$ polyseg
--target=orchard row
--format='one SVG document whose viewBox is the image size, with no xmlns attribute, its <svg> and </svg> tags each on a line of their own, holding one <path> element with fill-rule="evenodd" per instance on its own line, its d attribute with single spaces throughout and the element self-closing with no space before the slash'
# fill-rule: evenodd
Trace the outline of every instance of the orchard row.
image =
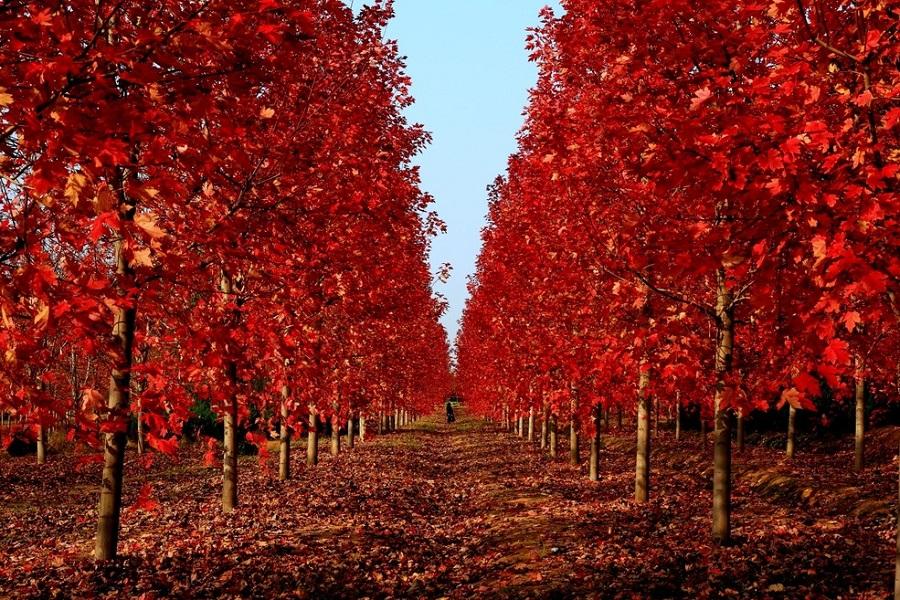
<svg viewBox="0 0 900 600">
<path fill-rule="evenodd" d="M 638 413 L 635 500 L 645 502 L 650 494 L 650 417 L 652 404 L 673 412 L 700 410 L 702 422 L 715 425 L 712 537 L 726 543 L 731 535 L 731 436 L 752 414 L 789 405 L 790 434 L 798 411 L 814 411 L 824 399 L 850 400 L 856 431 L 856 469 L 863 469 L 865 407 L 898 401 L 900 356 L 900 239 L 898 194 L 900 101 L 900 6 L 897 2 L 835 0 L 755 3 L 740 0 L 623 2 L 564 0 L 565 16 L 545 12 L 543 26 L 533 32 L 529 44 L 540 71 L 516 152 L 491 191 L 489 223 L 458 342 L 458 374 L 461 393 L 481 413 L 506 422 L 537 419 L 552 431 L 566 423 L 573 438 L 582 430 L 594 435 L 602 412 L 625 407 Z"/>
<path fill-rule="evenodd" d="M 367 415 L 385 425 L 435 406 L 449 389 L 448 346 L 439 321 L 444 304 L 433 296 L 426 256 L 430 236 L 443 226 L 431 212 L 410 160 L 428 140 L 421 128 L 406 123 L 401 111 L 412 101 L 397 47 L 382 40 L 390 9 L 378 5 L 355 14 L 338 0 L 217 0 L 139 3 L 78 0 L 70 2 L 13 2 L 0 9 L 0 379 L 0 414 L 36 438 L 39 462 L 45 458 L 48 431 L 67 432 L 69 439 L 103 452 L 96 558 L 116 557 L 124 456 L 129 439 L 164 452 L 176 452 L 182 425 L 197 404 L 207 406 L 224 422 L 223 511 L 231 511 L 238 503 L 238 437 L 260 446 L 276 435 L 282 440 L 281 477 L 290 478 L 287 450 L 292 433 L 308 429 L 312 440 L 325 420 L 336 437 L 345 424 L 364 423 Z"/>
</svg>

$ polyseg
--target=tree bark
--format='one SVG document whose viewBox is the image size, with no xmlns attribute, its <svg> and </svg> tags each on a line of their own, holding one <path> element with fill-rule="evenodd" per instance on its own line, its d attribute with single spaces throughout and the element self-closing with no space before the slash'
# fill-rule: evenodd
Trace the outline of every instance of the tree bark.
<svg viewBox="0 0 900 600">
<path fill-rule="evenodd" d="M 548 445 L 549 429 L 549 407 L 544 403 L 542 410 L 540 441 L 540 450 L 546 450 Z"/>
<path fill-rule="evenodd" d="M 39 423 L 38 428 L 36 456 L 37 464 L 42 465 L 46 463 L 47 432 L 45 426 Z"/>
<path fill-rule="evenodd" d="M 330 450 L 332 456 L 337 457 L 340 453 L 340 422 L 336 410 L 331 419 L 331 445 Z"/>
<path fill-rule="evenodd" d="M 551 458 L 557 458 L 558 454 L 558 434 L 557 427 L 558 423 L 556 413 L 550 415 L 549 432 L 549 451 Z"/>
<path fill-rule="evenodd" d="M 715 369 L 716 373 L 716 384 L 714 400 L 715 416 L 715 428 L 712 532 L 714 540 L 721 544 L 727 543 L 731 536 L 730 520 L 731 508 L 731 445 L 730 410 L 725 404 L 727 396 L 728 377 L 731 373 L 734 339 L 733 298 L 726 285 L 724 269 L 718 271 L 718 282 L 716 310 L 717 340 Z"/>
<path fill-rule="evenodd" d="M 534 411 L 533 407 L 529 409 L 528 428 L 527 438 L 528 442 L 533 443 L 534 439 L 534 432 L 535 422 Z"/>
<path fill-rule="evenodd" d="M 796 409 L 791 405 L 789 405 L 788 414 L 786 453 L 788 459 L 793 459 L 795 455 L 796 445 Z"/>
<path fill-rule="evenodd" d="M 675 440 L 680 442 L 681 436 L 681 419 L 682 413 L 681 409 L 680 398 L 676 397 L 675 418 Z"/>
<path fill-rule="evenodd" d="M 114 244 L 116 259 L 116 286 L 120 304 L 113 307 L 113 333 L 116 351 L 110 377 L 108 404 L 111 419 L 125 422 L 129 408 L 132 356 L 137 308 L 133 298 L 128 299 L 126 288 L 132 286 L 134 273 L 126 256 L 124 239 L 120 238 Z M 110 560 L 116 558 L 121 508 L 124 458 L 127 439 L 125 428 L 120 426 L 104 436 L 104 463 L 98 513 L 98 526 L 95 541 L 95 559 L 100 560 Z M 135 205 L 125 198 L 124 177 L 120 177 L 119 204 L 120 218 L 123 222 L 134 221 Z"/>
<path fill-rule="evenodd" d="M 865 465 L 865 380 L 861 375 L 857 375 L 855 386 L 855 453 L 854 468 L 857 472 L 862 471 Z"/>
<path fill-rule="evenodd" d="M 569 430 L 570 436 L 570 464 L 574 466 L 580 466 L 579 436 L 579 428 L 577 410 L 578 412 L 578 401 L 575 388 L 571 389 L 570 412 L 571 413 Z"/>
<path fill-rule="evenodd" d="M 599 480 L 599 452 L 601 441 L 601 419 L 602 409 L 601 405 L 597 405 L 594 410 L 594 434 L 591 439 L 589 467 L 589 480 L 595 482 Z"/>
<path fill-rule="evenodd" d="M 282 395 L 279 443 L 280 450 L 279 461 L 279 479 L 283 481 L 288 481 L 291 477 L 290 458 L 291 432 L 287 422 L 289 413 L 287 403 L 290 392 L 288 386 L 282 386 Z"/>
<path fill-rule="evenodd" d="M 364 415 L 360 415 L 359 420 L 359 434 L 360 442 L 365 442 L 366 432 L 366 418 Z"/>
<path fill-rule="evenodd" d="M 347 427 L 347 445 L 349 449 L 353 449 L 355 446 L 355 427 L 354 418 L 352 414 L 351 414 L 348 420 Z"/>
<path fill-rule="evenodd" d="M 307 465 L 312 466 L 316 465 L 318 462 L 318 422 L 316 408 L 310 405 L 309 424 L 309 429 L 307 442 Z"/>
<path fill-rule="evenodd" d="M 894 597 L 895 600 L 900 600 L 900 487 L 898 487 L 898 503 L 895 511 L 896 525 L 896 538 L 895 561 L 895 574 Z M 900 484 L 900 479 L 898 479 L 898 484 Z"/>
<path fill-rule="evenodd" d="M 647 365 L 642 365 L 639 377 L 638 392 L 637 421 L 637 442 L 635 480 L 635 501 L 639 503 L 647 502 L 649 498 L 650 486 L 650 464 L 651 454 L 650 423 L 651 401 L 647 389 L 650 380 L 649 371 L 644 370 Z"/>
<path fill-rule="evenodd" d="M 237 397 L 232 393 L 224 418 L 224 448 L 223 471 L 222 504 L 223 513 L 230 513 L 238 504 L 238 475 L 237 452 Z M 229 372 L 234 372 L 235 367 L 232 363 L 229 367 Z"/>
</svg>

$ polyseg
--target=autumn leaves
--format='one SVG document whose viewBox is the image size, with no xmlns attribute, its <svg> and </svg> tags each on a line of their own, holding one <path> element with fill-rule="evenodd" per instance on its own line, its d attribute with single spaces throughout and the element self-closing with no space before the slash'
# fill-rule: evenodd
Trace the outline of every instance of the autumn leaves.
<svg viewBox="0 0 900 600">
<path fill-rule="evenodd" d="M 24 430 L 56 428 L 105 453 L 96 557 L 115 558 L 122 487 L 122 460 L 130 439 L 166 452 L 177 451 L 181 425 L 200 402 L 225 422 L 223 511 L 238 506 L 237 450 L 241 436 L 257 443 L 307 429 L 311 412 L 339 431 L 347 421 L 397 411 L 418 412 L 441 401 L 449 383 L 448 347 L 438 319 L 444 307 L 431 295 L 425 198 L 409 161 L 426 141 L 421 130 L 407 124 L 400 111 L 409 101 L 401 58 L 381 40 L 389 10 L 374 7 L 356 14 L 338 2 L 225 2 L 97 3 L 92 1 L 14 7 L 0 13 L 0 211 L 0 307 L 3 311 L 0 411 L 13 415 Z"/>
</svg>

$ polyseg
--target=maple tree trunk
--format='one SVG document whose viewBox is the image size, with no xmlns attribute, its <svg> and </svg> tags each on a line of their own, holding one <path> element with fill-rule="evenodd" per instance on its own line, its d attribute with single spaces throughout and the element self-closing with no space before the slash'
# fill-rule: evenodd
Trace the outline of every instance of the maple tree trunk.
<svg viewBox="0 0 900 600">
<path fill-rule="evenodd" d="M 332 456 L 338 456 L 340 452 L 340 423 L 337 414 L 332 416 L 331 423 L 331 443 L 330 450 Z"/>
<path fill-rule="evenodd" d="M 737 425 L 736 438 L 736 446 L 738 452 L 743 452 L 745 445 L 745 423 L 744 418 L 743 411 L 739 410 L 737 413 L 736 421 Z"/>
<path fill-rule="evenodd" d="M 858 472 L 863 470 L 865 463 L 864 451 L 865 437 L 865 379 L 858 375 L 855 384 L 855 452 L 854 469 Z"/>
<path fill-rule="evenodd" d="M 577 467 L 580 463 L 579 440 L 578 417 L 577 419 L 578 403 L 577 398 L 574 387 L 571 391 L 572 395 L 570 402 L 570 410 L 571 414 L 569 431 L 570 443 L 570 464 Z"/>
<path fill-rule="evenodd" d="M 521 436 L 521 417 L 517 416 L 515 419 L 515 423 L 514 432 L 517 436 Z"/>
<path fill-rule="evenodd" d="M 105 434 L 104 445 L 104 463 L 98 512 L 98 526 L 95 541 L 94 555 L 97 560 L 111 560 L 116 558 L 122 494 L 124 457 L 127 439 L 124 427 L 115 427 L 113 431 Z M 108 405 L 111 419 L 125 421 L 129 407 L 132 354 L 135 333 L 136 307 L 133 303 L 126 307 L 113 306 L 113 333 L 116 351 L 115 362 L 111 371 L 108 398 Z M 117 285 L 120 299 L 127 294 L 122 286 L 125 280 L 131 281 L 134 273 L 126 256 L 124 240 L 120 239 L 115 242 Z M 135 212 L 134 204 L 120 201 L 120 217 L 122 221 L 133 221 Z M 124 184 L 120 193 L 124 195 Z"/>
<path fill-rule="evenodd" d="M 796 409 L 791 405 L 789 405 L 788 416 L 786 451 L 787 458 L 791 459 L 795 457 L 796 443 Z"/>
<path fill-rule="evenodd" d="M 42 465 L 46 463 L 46 456 L 47 434 L 46 428 L 42 423 L 38 427 L 36 454 L 37 464 Z"/>
<path fill-rule="evenodd" d="M 145 450 L 142 414 L 142 403 L 138 399 L 136 419 L 137 417 L 136 432 L 137 437 L 136 442 L 137 451 L 138 455 L 143 455 Z"/>
<path fill-rule="evenodd" d="M 355 446 L 355 442 L 354 435 L 355 437 L 354 424 L 354 419 L 352 414 L 348 420 L 347 429 L 347 445 L 349 449 L 353 449 Z"/>
<path fill-rule="evenodd" d="M 528 431 L 527 438 L 528 442 L 534 442 L 534 432 L 535 422 L 534 411 L 533 407 L 529 409 L 528 427 Z"/>
<path fill-rule="evenodd" d="M 557 427 L 558 423 L 556 414 L 551 414 L 549 425 L 549 453 L 552 458 L 556 458 L 558 454 L 558 435 Z"/>
<path fill-rule="evenodd" d="M 290 467 L 290 457 L 291 431 L 287 424 L 288 416 L 288 411 L 287 400 L 289 396 L 289 388 L 283 385 L 282 390 L 283 400 L 281 406 L 281 416 L 279 442 L 280 451 L 279 458 L 279 479 L 283 481 L 289 480 L 291 476 Z"/>
<path fill-rule="evenodd" d="M 570 464 L 577 467 L 580 463 L 579 440 L 578 425 L 574 416 L 570 423 L 569 431 L 570 433 Z"/>
<path fill-rule="evenodd" d="M 549 432 L 549 407 L 545 404 L 542 409 L 540 449 L 543 450 L 547 449 Z"/>
<path fill-rule="evenodd" d="M 312 466 L 316 465 L 318 462 L 318 429 L 317 414 L 315 408 L 310 405 L 309 426 L 307 452 L 307 465 Z"/>
<path fill-rule="evenodd" d="M 382 435 L 384 433 L 385 427 L 384 428 L 385 422 L 384 413 L 379 411 L 378 416 L 378 420 L 377 431 L 378 435 Z"/>
<path fill-rule="evenodd" d="M 595 482 L 599 480 L 599 452 L 601 441 L 601 421 L 602 407 L 598 404 L 594 410 L 594 434 L 591 439 L 589 466 L 589 480 Z"/>
<path fill-rule="evenodd" d="M 238 408 L 236 395 L 232 394 L 224 419 L 224 449 L 223 472 L 222 503 L 223 512 L 231 513 L 238 503 L 237 427 L 237 414 Z M 229 369 L 232 373 L 236 366 L 231 365 Z"/>
<path fill-rule="evenodd" d="M 675 440 L 680 442 L 681 436 L 681 418 L 682 414 L 680 401 L 676 400 L 675 415 Z"/>
<path fill-rule="evenodd" d="M 359 434 L 360 442 L 365 442 L 366 432 L 366 417 L 360 414 L 359 421 Z"/>
<path fill-rule="evenodd" d="M 715 365 L 716 381 L 714 404 L 715 443 L 714 452 L 712 531 L 714 540 L 721 544 L 730 542 L 731 486 L 731 438 L 729 409 L 724 405 L 727 395 L 728 377 L 731 373 L 734 339 L 733 299 L 726 285 L 724 271 L 720 269 L 718 275 L 718 283 L 716 308 L 717 340 Z"/>
<path fill-rule="evenodd" d="M 649 498 L 650 482 L 650 459 L 651 455 L 650 422 L 651 401 L 647 389 L 649 382 L 649 371 L 645 371 L 643 366 L 639 377 L 638 392 L 637 421 L 637 440 L 634 501 L 641 503 L 647 502 Z"/>
<path fill-rule="evenodd" d="M 900 487 L 898 487 L 898 502 L 895 510 L 896 526 L 896 538 L 895 561 L 895 573 L 894 596 L 895 600 L 900 600 Z M 898 477 L 898 485 L 900 485 L 900 477 Z M 898 469 L 898 475 L 900 475 L 900 469 Z"/>
<path fill-rule="evenodd" d="M 652 403 L 653 425 L 653 432 L 658 434 L 659 430 L 660 416 L 660 405 L 659 398 L 655 397 Z"/>
</svg>

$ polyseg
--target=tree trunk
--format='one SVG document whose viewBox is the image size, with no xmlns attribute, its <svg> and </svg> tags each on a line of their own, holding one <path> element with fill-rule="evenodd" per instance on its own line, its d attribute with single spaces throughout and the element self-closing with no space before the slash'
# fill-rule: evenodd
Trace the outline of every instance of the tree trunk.
<svg viewBox="0 0 900 600">
<path fill-rule="evenodd" d="M 340 423 L 338 415 L 337 416 L 336 411 L 331 420 L 331 445 L 330 450 L 332 456 L 337 457 L 340 453 Z"/>
<path fill-rule="evenodd" d="M 546 450 L 548 445 L 549 429 L 549 407 L 545 404 L 542 409 L 540 441 L 540 450 Z"/>
<path fill-rule="evenodd" d="M 895 511 L 896 525 L 896 538 L 895 561 L 895 574 L 894 597 L 895 600 L 900 600 L 900 488 L 898 488 L 898 503 Z"/>
<path fill-rule="evenodd" d="M 570 436 L 570 464 L 576 467 L 580 465 L 579 437 L 578 410 L 578 405 L 577 390 L 573 387 L 570 391 L 571 395 L 570 406 L 570 413 L 571 413 L 569 430 Z"/>
<path fill-rule="evenodd" d="M 716 384 L 714 401 L 715 417 L 715 429 L 712 532 L 714 540 L 721 544 L 730 542 L 731 486 L 731 450 L 730 409 L 724 405 L 727 395 L 728 377 L 731 373 L 734 340 L 733 301 L 731 293 L 727 288 L 724 271 L 720 269 L 718 275 L 717 301 L 716 306 L 717 340 L 715 369 L 716 373 Z"/>
<path fill-rule="evenodd" d="M 857 375 L 855 386 L 855 454 L 854 469 L 858 472 L 863 470 L 865 463 L 864 453 L 865 433 L 865 380 L 861 375 Z"/>
<path fill-rule="evenodd" d="M 591 440 L 589 467 L 589 480 L 595 482 L 599 480 L 599 452 L 601 441 L 601 421 L 602 407 L 598 404 L 594 410 L 594 433 Z"/>
<path fill-rule="evenodd" d="M 660 412 L 660 402 L 658 396 L 654 398 L 652 405 L 653 415 L 653 433 L 657 435 L 659 434 Z"/>
<path fill-rule="evenodd" d="M 557 458 L 558 454 L 558 435 L 557 427 L 558 423 L 556 414 L 551 414 L 549 426 L 549 451 L 551 458 Z"/>
<path fill-rule="evenodd" d="M 649 498 L 650 484 L 650 462 L 651 454 L 650 423 L 651 401 L 647 389 L 650 380 L 649 373 L 646 369 L 646 364 L 642 364 L 638 387 L 637 426 L 637 440 L 635 482 L 635 501 L 641 503 L 647 502 Z"/>
<path fill-rule="evenodd" d="M 680 398 L 676 397 L 675 418 L 675 437 L 676 441 L 680 441 L 681 437 L 681 419 L 682 413 L 681 409 Z"/>
<path fill-rule="evenodd" d="M 528 427 L 527 438 L 528 442 L 533 443 L 534 439 L 534 430 L 535 422 L 534 411 L 533 407 L 529 409 Z"/>
<path fill-rule="evenodd" d="M 366 418 L 364 415 L 360 415 L 359 420 L 359 434 L 360 442 L 365 442 L 366 432 Z"/>
<path fill-rule="evenodd" d="M 793 459 L 795 455 L 796 439 L 796 409 L 791 405 L 789 405 L 788 418 L 786 452 L 787 458 Z"/>
<path fill-rule="evenodd" d="M 355 446 L 355 427 L 354 418 L 352 414 L 351 414 L 348 420 L 347 427 L 347 445 L 349 449 L 353 449 Z"/>
<path fill-rule="evenodd" d="M 138 455 L 143 455 L 145 450 L 144 439 L 144 431 L 142 415 L 142 403 L 139 398 L 137 406 L 137 412 L 136 437 L 137 435 L 136 443 Z"/>
<path fill-rule="evenodd" d="M 316 409 L 312 406 L 310 406 L 309 425 L 309 429 L 307 443 L 307 465 L 312 466 L 316 465 L 318 462 L 318 422 Z"/>
<path fill-rule="evenodd" d="M 707 422 L 703 413 L 702 406 L 699 410 L 700 420 L 700 443 L 705 446 L 708 436 L 708 429 Z"/>
<path fill-rule="evenodd" d="M 124 458 L 127 439 L 124 427 L 114 427 L 114 431 L 106 434 L 104 442 L 104 463 L 98 513 L 98 525 L 95 542 L 95 559 L 100 560 L 110 560 L 116 558 L 121 508 Z M 129 408 L 131 370 L 133 358 L 132 353 L 135 331 L 136 307 L 132 301 L 125 306 L 113 306 L 113 331 L 116 352 L 110 378 L 108 397 L 108 407 L 110 411 L 110 419 L 125 422 Z M 119 299 L 123 300 L 126 295 L 125 286 L 131 286 L 134 273 L 127 259 L 124 239 L 119 239 L 114 244 L 116 259 L 116 285 Z M 134 221 L 135 205 L 124 198 L 124 182 L 120 181 L 119 217 L 123 222 Z"/>
<path fill-rule="evenodd" d="M 737 425 L 736 440 L 737 452 L 743 452 L 745 445 L 745 424 L 743 412 L 742 410 L 738 410 L 736 419 Z"/>
<path fill-rule="evenodd" d="M 237 452 L 237 397 L 232 392 L 224 419 L 224 448 L 223 471 L 222 504 L 222 509 L 225 514 L 232 512 L 238 503 L 238 475 Z M 232 363 L 229 367 L 229 372 L 234 372 L 235 367 Z"/>
<path fill-rule="evenodd" d="M 287 403 L 290 394 L 288 386 L 282 386 L 282 396 L 280 429 L 279 442 L 280 451 L 279 460 L 279 480 L 286 481 L 291 478 L 290 465 L 291 432 L 287 422 L 289 413 Z"/>
<path fill-rule="evenodd" d="M 624 411 L 621 403 L 617 408 L 617 427 L 620 432 L 624 427 Z"/>
<path fill-rule="evenodd" d="M 515 419 L 514 433 L 518 436 L 521 436 L 522 425 L 522 421 L 520 416 L 517 416 Z"/>
<path fill-rule="evenodd" d="M 42 465 L 46 463 L 47 430 L 43 424 L 39 424 L 38 429 L 36 455 L 37 464 Z"/>
</svg>

